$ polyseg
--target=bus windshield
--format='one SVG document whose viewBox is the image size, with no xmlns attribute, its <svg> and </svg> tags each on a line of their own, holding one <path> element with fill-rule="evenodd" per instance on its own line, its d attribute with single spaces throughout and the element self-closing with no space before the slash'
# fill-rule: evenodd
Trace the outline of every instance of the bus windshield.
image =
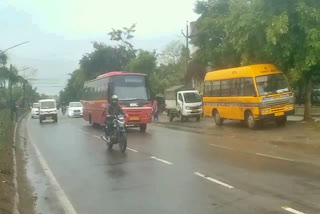
<svg viewBox="0 0 320 214">
<path fill-rule="evenodd" d="M 288 84 L 283 74 L 276 74 L 272 75 L 256 77 L 256 79 L 257 85 L 260 96 L 268 95 L 273 94 L 278 94 L 291 91 L 289 89 L 289 88 Z"/>
<path fill-rule="evenodd" d="M 186 92 L 188 93 L 183 93 L 184 98 L 186 103 L 192 103 L 201 102 L 201 96 L 199 94 L 192 92 Z"/>
<path fill-rule="evenodd" d="M 124 101 L 137 100 L 149 100 L 149 95 L 146 84 L 146 77 L 144 76 L 117 76 L 119 77 L 114 77 L 113 82 L 114 83 L 113 94 L 117 95 L 119 99 L 120 100 Z"/>
</svg>

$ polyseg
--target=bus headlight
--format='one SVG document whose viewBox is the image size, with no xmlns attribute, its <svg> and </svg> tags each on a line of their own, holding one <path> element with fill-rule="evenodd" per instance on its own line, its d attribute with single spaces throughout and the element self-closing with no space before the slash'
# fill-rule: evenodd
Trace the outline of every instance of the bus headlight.
<svg viewBox="0 0 320 214">
<path fill-rule="evenodd" d="M 261 112 L 263 114 L 267 114 L 271 112 L 271 109 L 267 108 L 268 109 L 262 109 Z"/>
<path fill-rule="evenodd" d="M 293 106 L 286 106 L 286 110 L 293 110 L 294 109 Z"/>
</svg>

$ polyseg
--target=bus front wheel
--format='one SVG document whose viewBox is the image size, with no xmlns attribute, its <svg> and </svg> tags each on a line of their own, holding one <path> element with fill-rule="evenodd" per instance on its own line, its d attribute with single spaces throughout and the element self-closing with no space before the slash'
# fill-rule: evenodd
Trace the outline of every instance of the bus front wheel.
<svg viewBox="0 0 320 214">
<path fill-rule="evenodd" d="M 216 110 L 215 109 L 214 114 L 215 122 L 217 126 L 219 126 L 223 125 L 223 121 L 224 121 L 222 117 L 221 119 L 219 112 Z"/>
<path fill-rule="evenodd" d="M 255 120 L 253 115 L 252 112 L 247 112 L 246 115 L 246 120 L 247 126 L 251 129 L 256 129 L 258 126 L 258 121 Z"/>
</svg>

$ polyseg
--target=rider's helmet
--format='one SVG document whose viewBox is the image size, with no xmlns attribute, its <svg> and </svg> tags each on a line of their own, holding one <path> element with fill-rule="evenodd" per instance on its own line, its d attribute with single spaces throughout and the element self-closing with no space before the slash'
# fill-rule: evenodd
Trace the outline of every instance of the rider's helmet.
<svg viewBox="0 0 320 214">
<path fill-rule="evenodd" d="M 117 105 L 118 103 L 118 96 L 117 95 L 113 95 L 111 98 L 111 104 L 113 105 Z"/>
</svg>

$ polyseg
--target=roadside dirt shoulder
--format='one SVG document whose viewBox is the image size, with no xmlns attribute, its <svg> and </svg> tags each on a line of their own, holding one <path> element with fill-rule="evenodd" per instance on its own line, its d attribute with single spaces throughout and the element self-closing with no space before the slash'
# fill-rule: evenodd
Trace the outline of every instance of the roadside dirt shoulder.
<svg viewBox="0 0 320 214">
<path fill-rule="evenodd" d="M 13 177 L 13 166 L 12 147 L 11 138 L 10 138 L 12 133 L 8 133 L 8 134 L 3 140 L 1 143 L 2 146 L 0 150 L 0 213 L 3 214 L 8 214 L 12 213 L 13 201 L 15 191 L 14 188 L 13 181 L 12 183 Z"/>
</svg>

